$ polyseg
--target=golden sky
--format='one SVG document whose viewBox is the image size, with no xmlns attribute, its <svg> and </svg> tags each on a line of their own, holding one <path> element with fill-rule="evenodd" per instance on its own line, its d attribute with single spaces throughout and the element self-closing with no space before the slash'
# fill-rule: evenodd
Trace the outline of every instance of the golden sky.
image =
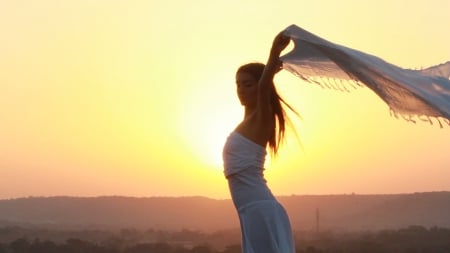
<svg viewBox="0 0 450 253">
<path fill-rule="evenodd" d="M 52 196 L 59 195 L 82 196 L 116 195 L 137 196 L 187 196 L 198 195 L 216 198 L 229 198 L 227 185 L 222 173 L 221 160 L 222 146 L 227 135 L 242 118 L 242 109 L 235 95 L 234 72 L 239 65 L 252 61 L 265 61 L 273 38 L 279 31 L 294 23 L 331 41 L 372 54 L 404 68 L 421 68 L 450 60 L 450 35 L 448 31 L 450 4 L 449 0 L 307 1 L 251 1 L 231 0 L 155 1 L 133 0 L 129 1 L 91 0 L 66 1 L 50 0 L 34 1 L 0 1 L 0 199 L 30 196 Z M 387 106 L 366 87 L 347 93 L 327 90 L 302 81 L 285 71 L 276 76 L 278 91 L 302 114 L 303 120 L 293 118 L 298 139 L 291 132 L 278 158 L 267 162 L 266 177 L 275 195 L 305 194 L 378 193 L 393 193 L 450 190 L 450 127 L 442 129 L 425 123 L 413 124 L 391 117 Z"/>
</svg>

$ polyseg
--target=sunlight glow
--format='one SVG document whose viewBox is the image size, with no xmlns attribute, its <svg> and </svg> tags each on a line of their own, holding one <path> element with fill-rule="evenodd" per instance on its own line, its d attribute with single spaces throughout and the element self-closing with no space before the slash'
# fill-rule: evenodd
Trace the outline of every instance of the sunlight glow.
<svg viewBox="0 0 450 253">
<path fill-rule="evenodd" d="M 243 118 L 243 110 L 235 94 L 235 70 L 242 64 L 255 61 L 266 62 L 273 36 L 291 24 L 295 24 L 337 43 L 373 54 L 402 67 L 418 68 L 450 61 L 450 35 L 446 30 L 450 20 L 450 0 L 408 1 L 408 12 L 404 11 L 404 1 L 383 0 L 370 2 L 352 0 L 282 1 L 178 1 L 175 8 L 172 1 L 43 1 L 0 1 L 0 141 L 0 198 L 61 195 L 92 196 L 104 195 L 171 196 L 199 195 L 217 198 L 228 198 L 229 194 L 222 170 L 222 147 L 228 135 Z M 412 124 L 390 117 L 388 108 L 369 90 L 362 88 L 348 93 L 325 89 L 302 81 L 284 70 L 275 79 L 281 95 L 301 114 L 302 120 L 292 116 L 298 137 L 288 132 L 286 145 L 281 148 L 279 157 L 267 160 L 267 178 L 275 194 L 379 193 L 448 190 L 450 135 L 447 130 L 423 123 Z"/>
</svg>

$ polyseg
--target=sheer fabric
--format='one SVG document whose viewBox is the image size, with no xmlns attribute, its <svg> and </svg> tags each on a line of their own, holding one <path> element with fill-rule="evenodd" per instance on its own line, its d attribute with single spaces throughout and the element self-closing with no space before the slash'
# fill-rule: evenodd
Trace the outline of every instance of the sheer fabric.
<svg viewBox="0 0 450 253">
<path fill-rule="evenodd" d="M 295 45 L 292 51 L 281 57 L 283 68 L 291 72 L 306 81 L 325 87 L 348 91 L 353 87 L 364 85 L 374 91 L 388 106 L 396 117 L 401 116 L 406 120 L 414 122 L 418 119 L 432 122 L 432 118 L 436 119 L 442 127 L 442 121 L 450 125 L 450 62 L 422 70 L 403 69 L 374 56 L 349 48 L 327 41 L 295 25 L 291 25 L 284 30 L 284 34 L 292 39 Z"/>
</svg>

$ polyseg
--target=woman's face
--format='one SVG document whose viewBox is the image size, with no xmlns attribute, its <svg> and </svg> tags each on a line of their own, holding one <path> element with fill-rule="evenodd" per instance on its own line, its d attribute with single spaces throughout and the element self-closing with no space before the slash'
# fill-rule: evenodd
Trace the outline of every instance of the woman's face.
<svg viewBox="0 0 450 253">
<path fill-rule="evenodd" d="M 248 107 L 252 107 L 256 105 L 257 97 L 257 93 L 258 81 L 251 75 L 247 73 L 243 72 L 238 72 L 236 75 L 236 80 L 237 94 L 240 101 L 242 105 Z"/>
</svg>

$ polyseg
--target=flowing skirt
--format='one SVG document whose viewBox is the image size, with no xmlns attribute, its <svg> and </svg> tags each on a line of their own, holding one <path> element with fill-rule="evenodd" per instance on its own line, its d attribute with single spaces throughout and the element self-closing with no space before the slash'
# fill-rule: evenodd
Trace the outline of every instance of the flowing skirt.
<svg viewBox="0 0 450 253">
<path fill-rule="evenodd" d="M 290 223 L 288 216 L 284 208 L 274 197 L 267 186 L 261 170 L 249 169 L 228 177 L 228 180 L 231 194 L 239 216 L 242 235 L 242 247 L 244 253 L 295 253 L 295 246 Z"/>
<path fill-rule="evenodd" d="M 242 237 L 242 245 L 244 253 L 295 253 L 295 248 L 290 223 L 285 210 L 276 200 L 263 200 L 250 203 L 238 210 L 241 227 Z"/>
</svg>

